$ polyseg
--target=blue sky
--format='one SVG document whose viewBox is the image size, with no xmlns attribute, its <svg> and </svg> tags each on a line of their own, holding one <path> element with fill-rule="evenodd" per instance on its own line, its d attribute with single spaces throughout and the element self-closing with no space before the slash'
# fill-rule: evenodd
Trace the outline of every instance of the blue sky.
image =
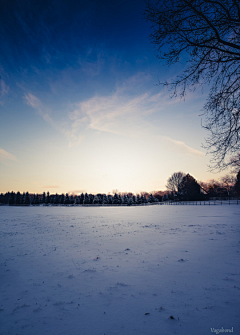
<svg viewBox="0 0 240 335">
<path fill-rule="evenodd" d="M 1 51 L 0 58 L 0 192 L 13 191 L 27 191 L 39 193 L 47 190 L 51 193 L 72 192 L 110 192 L 114 189 L 137 192 L 165 189 L 166 180 L 174 171 L 190 172 L 197 180 L 206 180 L 220 175 L 213 175 L 208 172 L 209 157 L 201 146 L 207 134 L 201 127 L 201 109 L 206 98 L 206 92 L 197 91 L 188 93 L 185 101 L 175 98 L 171 99 L 167 90 L 156 84 L 160 81 L 173 78 L 185 67 L 184 60 L 174 67 L 168 68 L 156 58 L 153 47 L 148 40 L 150 25 L 143 20 L 144 1 L 62 1 L 16 1 L 3 1 L 0 16 Z"/>
</svg>

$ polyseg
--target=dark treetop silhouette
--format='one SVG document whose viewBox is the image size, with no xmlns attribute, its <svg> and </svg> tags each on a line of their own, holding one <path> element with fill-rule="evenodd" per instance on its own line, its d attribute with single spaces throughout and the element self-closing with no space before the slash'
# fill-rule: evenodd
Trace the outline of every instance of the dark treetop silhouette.
<svg viewBox="0 0 240 335">
<path fill-rule="evenodd" d="M 176 96 L 179 91 L 181 96 L 185 96 L 186 90 L 195 88 L 200 85 L 211 84 L 210 92 L 204 108 L 205 122 L 204 126 L 209 132 L 205 147 L 212 155 L 211 168 L 220 170 L 229 166 L 232 162 L 228 156 L 236 154 L 240 148 L 239 138 L 240 134 L 240 11 L 240 0 L 161 0 L 159 1 L 147 1 L 144 14 L 144 18 L 152 23 L 152 32 L 149 38 L 156 48 L 157 58 L 165 60 L 167 64 L 171 65 L 185 58 L 187 66 L 180 76 L 172 81 L 163 83 L 171 88 Z"/>
</svg>

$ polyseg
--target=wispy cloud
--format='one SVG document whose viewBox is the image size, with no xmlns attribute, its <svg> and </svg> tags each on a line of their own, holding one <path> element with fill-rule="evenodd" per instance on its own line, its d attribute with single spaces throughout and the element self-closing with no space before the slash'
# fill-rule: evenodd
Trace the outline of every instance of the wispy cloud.
<svg viewBox="0 0 240 335">
<path fill-rule="evenodd" d="M 80 144 L 82 140 L 82 135 L 78 134 L 76 134 L 76 125 L 72 127 L 66 127 L 62 125 L 57 121 L 56 121 L 51 117 L 50 112 L 49 110 L 41 100 L 31 93 L 27 93 L 24 95 L 24 99 L 27 104 L 28 105 L 37 111 L 40 116 L 49 124 L 56 130 L 61 133 L 68 139 L 69 143 L 70 146 L 76 144 Z"/>
<path fill-rule="evenodd" d="M 17 158 L 12 154 L 1 148 L 0 149 L 0 162 L 6 163 L 8 161 L 17 161 Z"/>
<path fill-rule="evenodd" d="M 39 109 L 41 110 L 42 105 L 40 100 L 34 95 L 30 93 L 26 93 L 24 97 L 26 101 L 27 104 L 31 107 L 35 109 Z"/>
<path fill-rule="evenodd" d="M 174 145 L 175 146 L 184 153 L 190 156 L 196 156 L 203 157 L 207 155 L 203 152 L 193 148 L 184 143 L 183 141 L 175 140 L 169 137 L 164 136 L 160 136 L 162 140 L 164 140 Z"/>
<path fill-rule="evenodd" d="M 6 84 L 4 80 L 2 78 L 0 81 L 0 104 L 3 104 L 3 97 L 7 95 L 9 92 L 9 86 L 7 85 Z"/>
<path fill-rule="evenodd" d="M 75 110 L 68 115 L 73 121 L 72 125 L 73 129 L 77 128 L 77 124 L 81 121 L 87 122 L 88 127 L 95 130 L 118 134 L 126 134 L 127 129 L 125 125 L 129 124 L 130 125 L 138 120 L 142 119 L 148 115 L 160 111 L 159 102 L 163 97 L 163 93 L 153 94 L 150 92 L 136 93 L 142 91 L 141 86 L 142 82 L 149 80 L 148 76 L 144 76 L 143 74 L 139 74 L 130 78 L 120 85 L 118 85 L 115 91 L 111 95 L 105 96 L 101 96 L 97 95 L 87 100 L 78 103 Z"/>
<path fill-rule="evenodd" d="M 31 182 L 31 183 L 40 188 L 49 189 L 60 188 L 60 187 L 59 185 L 55 185 L 47 184 L 46 186 L 42 186 L 42 183 L 34 181 Z"/>
<path fill-rule="evenodd" d="M 73 122 L 71 127 L 77 131 L 78 125 L 82 126 L 83 123 L 92 129 L 99 131 L 111 133 L 126 136 L 142 137 L 142 135 L 147 133 L 150 137 L 159 139 L 161 142 L 171 146 L 176 151 L 185 155 L 203 157 L 206 153 L 193 148 L 182 141 L 171 138 L 160 134 L 156 135 L 154 127 L 149 120 L 149 115 L 156 113 L 163 112 L 165 108 L 174 104 L 178 104 L 180 99 L 171 99 L 163 92 L 153 94 L 150 92 L 145 92 L 141 94 L 131 94 L 132 87 L 139 89 L 140 83 L 148 78 L 136 76 L 131 78 L 120 86 L 109 96 L 95 96 L 87 100 L 81 102 L 77 104 L 77 108 L 68 115 Z"/>
<path fill-rule="evenodd" d="M 70 147 L 81 145 L 85 133 L 89 128 L 96 131 L 131 137 L 138 137 L 142 138 L 142 135 L 147 133 L 153 140 L 157 138 L 181 154 L 201 157 L 206 155 L 203 152 L 193 148 L 179 139 L 175 139 L 159 134 L 156 128 L 152 123 L 150 116 L 157 113 L 164 112 L 167 107 L 178 104 L 180 99 L 172 99 L 163 91 L 157 93 L 153 93 L 145 90 L 144 83 L 151 78 L 143 73 L 139 73 L 120 84 L 118 84 L 112 94 L 106 96 L 96 95 L 86 100 L 76 103 L 73 110 L 72 105 L 68 106 L 70 110 L 65 118 L 65 122 L 61 124 L 56 118 L 54 119 L 44 104 L 36 96 L 31 93 L 25 94 L 25 100 L 27 104 L 36 110 L 43 118 L 49 124 L 64 135 L 68 141 Z"/>
</svg>

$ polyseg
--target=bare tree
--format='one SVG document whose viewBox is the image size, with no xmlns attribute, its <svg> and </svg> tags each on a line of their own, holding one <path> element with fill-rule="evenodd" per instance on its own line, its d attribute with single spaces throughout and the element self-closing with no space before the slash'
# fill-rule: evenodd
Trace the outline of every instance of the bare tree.
<svg viewBox="0 0 240 335">
<path fill-rule="evenodd" d="M 168 66 L 186 59 L 187 66 L 180 76 L 170 82 L 160 83 L 169 86 L 175 95 L 185 96 L 187 89 L 195 89 L 198 85 L 210 84 L 211 88 L 207 101 L 204 107 L 205 122 L 204 126 L 209 132 L 205 147 L 212 155 L 211 165 L 212 169 L 224 169 L 232 163 L 228 156 L 240 152 L 240 43 L 240 0 L 148 0 L 144 14 L 145 19 L 152 23 L 152 32 L 149 38 L 156 48 L 157 58 L 165 60 Z"/>
<path fill-rule="evenodd" d="M 230 175 L 231 174 L 227 174 L 221 178 L 220 181 L 222 184 L 223 188 L 225 188 L 229 197 L 230 194 L 230 191 L 233 189 L 236 182 L 236 176 Z"/>
<path fill-rule="evenodd" d="M 231 161 L 232 173 L 238 174 L 237 173 L 239 172 L 240 168 L 240 153 L 237 153 L 239 154 L 233 156 L 232 158 L 231 156 Z"/>
<path fill-rule="evenodd" d="M 174 193 L 177 193 L 179 191 L 179 187 L 181 183 L 183 178 L 185 175 L 185 173 L 181 172 L 175 172 L 177 173 L 173 173 L 171 177 L 169 177 L 167 181 L 166 188 L 170 191 Z"/>
</svg>

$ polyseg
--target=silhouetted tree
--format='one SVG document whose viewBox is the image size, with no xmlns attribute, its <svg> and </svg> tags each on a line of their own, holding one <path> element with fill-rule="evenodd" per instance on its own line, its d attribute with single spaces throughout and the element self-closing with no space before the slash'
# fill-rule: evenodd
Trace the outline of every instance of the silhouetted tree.
<svg viewBox="0 0 240 335">
<path fill-rule="evenodd" d="M 24 201 L 24 205 L 30 205 L 30 197 L 28 192 L 27 191 L 25 197 Z"/>
<path fill-rule="evenodd" d="M 69 196 L 67 192 L 65 198 L 64 203 L 65 204 L 67 205 L 70 204 Z"/>
<path fill-rule="evenodd" d="M 9 204 L 10 205 L 14 205 L 15 201 L 15 193 L 12 191 L 10 195 Z"/>
<path fill-rule="evenodd" d="M 63 206 L 65 198 L 63 192 L 60 197 L 60 204 L 62 204 Z"/>
<path fill-rule="evenodd" d="M 73 205 L 74 203 L 74 198 L 72 194 L 69 199 L 70 204 Z"/>
<path fill-rule="evenodd" d="M 160 191 L 156 192 L 154 192 L 153 196 L 157 199 L 158 199 L 159 202 L 163 201 L 162 200 L 162 192 Z"/>
<path fill-rule="evenodd" d="M 106 195 L 107 194 L 103 194 L 103 199 L 102 203 L 104 204 L 108 204 L 108 199 Z"/>
<path fill-rule="evenodd" d="M 17 192 L 16 199 L 16 205 L 20 205 L 21 203 L 21 196 L 20 192 Z"/>
<path fill-rule="evenodd" d="M 130 206 L 132 205 L 133 201 L 132 197 L 128 197 L 128 201 L 127 205 Z"/>
<path fill-rule="evenodd" d="M 139 194 L 137 194 L 137 198 L 136 203 L 139 205 L 142 203 L 141 198 Z"/>
<path fill-rule="evenodd" d="M 23 205 L 24 203 L 24 202 L 26 195 L 24 191 L 23 194 L 21 196 L 20 204 Z"/>
<path fill-rule="evenodd" d="M 95 195 L 93 200 L 93 204 L 99 204 L 99 199 L 97 195 Z"/>
<path fill-rule="evenodd" d="M 84 199 L 83 203 L 85 204 L 89 204 L 90 202 L 89 201 L 89 197 L 87 193 L 85 193 Z"/>
<path fill-rule="evenodd" d="M 79 196 L 75 196 L 75 202 L 73 202 L 77 205 L 81 204 L 80 203 L 80 197 Z"/>
<path fill-rule="evenodd" d="M 80 197 L 80 204 L 83 204 L 84 198 L 84 194 L 82 193 Z"/>
<path fill-rule="evenodd" d="M 155 199 L 153 195 L 151 193 L 150 196 L 148 198 L 148 202 L 151 203 L 155 202 Z"/>
<path fill-rule="evenodd" d="M 60 201 L 59 199 L 59 195 L 56 193 L 54 197 L 54 202 L 52 202 L 56 205 L 58 205 Z"/>
<path fill-rule="evenodd" d="M 113 199 L 112 203 L 115 204 L 119 204 L 120 202 L 119 196 L 120 197 L 116 192 L 113 197 Z"/>
<path fill-rule="evenodd" d="M 35 200 L 35 204 L 38 205 L 40 204 L 39 197 L 39 195 L 37 193 Z"/>
<path fill-rule="evenodd" d="M 206 0 L 202 1 L 196 0 L 148 0 L 144 14 L 145 19 L 151 22 L 152 26 L 151 41 L 155 46 L 158 58 L 165 60 L 169 66 L 185 58 L 187 66 L 180 76 L 170 82 L 164 83 L 170 87 L 175 95 L 180 89 L 180 95 L 184 96 L 187 88 L 193 89 L 200 85 L 212 83 L 207 102 L 204 107 L 205 121 L 204 127 L 209 131 L 209 136 L 206 141 L 206 149 L 213 155 L 212 168 L 221 170 L 231 164 L 231 160 L 226 160 L 227 153 L 232 155 L 240 151 L 240 23 L 240 5 L 239 0 Z"/>
<path fill-rule="evenodd" d="M 235 185 L 235 191 L 238 197 L 240 196 L 240 169 L 237 175 L 237 179 Z"/>
<path fill-rule="evenodd" d="M 167 190 L 168 190 L 174 193 L 178 193 L 179 191 L 179 186 L 181 183 L 183 178 L 186 174 L 182 172 L 175 172 L 168 178 L 166 186 Z"/>
<path fill-rule="evenodd" d="M 147 203 L 147 200 L 145 195 L 141 195 L 141 202 L 143 203 Z"/>
<path fill-rule="evenodd" d="M 108 196 L 108 203 L 111 204 L 113 203 L 113 200 L 112 195 L 108 195 L 107 198 Z"/>
<path fill-rule="evenodd" d="M 194 178 L 189 174 L 187 174 L 187 175 L 183 177 L 181 184 L 179 186 L 179 194 L 182 200 L 198 200 L 202 199 L 202 197 L 200 189 L 201 189 L 200 186 Z"/>
<path fill-rule="evenodd" d="M 47 196 L 45 200 L 45 203 L 48 204 L 50 203 L 50 196 L 49 192 L 47 192 Z"/>
<path fill-rule="evenodd" d="M 237 174 L 240 168 L 240 153 L 237 154 L 232 157 L 231 158 L 231 164 L 232 172 Z"/>
</svg>

